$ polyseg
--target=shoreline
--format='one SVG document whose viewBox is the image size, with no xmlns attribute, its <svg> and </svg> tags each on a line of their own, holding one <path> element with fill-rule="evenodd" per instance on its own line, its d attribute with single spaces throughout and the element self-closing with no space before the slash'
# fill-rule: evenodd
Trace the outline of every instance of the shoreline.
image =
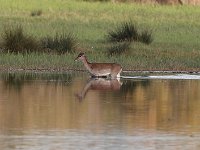
<svg viewBox="0 0 200 150">
<path fill-rule="evenodd" d="M 87 70 L 81 69 L 51 69 L 40 68 L 34 69 L 30 69 L 14 68 L 10 68 L 4 69 L 0 68 L 0 72 L 3 73 L 59 73 L 76 72 L 87 72 Z M 178 73 L 183 74 L 200 74 L 200 70 L 122 70 L 122 73 L 151 73 L 149 74 L 157 73 L 161 74 L 163 73 L 174 74 Z"/>
</svg>

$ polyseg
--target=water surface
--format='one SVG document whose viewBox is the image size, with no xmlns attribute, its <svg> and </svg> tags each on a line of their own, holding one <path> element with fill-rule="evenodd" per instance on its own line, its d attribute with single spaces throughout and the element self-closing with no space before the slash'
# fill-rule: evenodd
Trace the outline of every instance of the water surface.
<svg viewBox="0 0 200 150">
<path fill-rule="evenodd" d="M 89 79 L 88 74 L 80 73 L 76 74 L 72 73 L 56 74 L 13 74 L 1 74 L 0 79 L 0 149 L 5 150 L 51 150 L 82 149 L 90 149 L 99 150 L 101 149 L 118 150 L 143 149 L 141 150 L 179 149 L 183 150 L 200 149 L 200 84 L 199 75 L 192 76 L 190 75 L 151 75 L 133 76 L 119 80 L 97 79 Z"/>
</svg>

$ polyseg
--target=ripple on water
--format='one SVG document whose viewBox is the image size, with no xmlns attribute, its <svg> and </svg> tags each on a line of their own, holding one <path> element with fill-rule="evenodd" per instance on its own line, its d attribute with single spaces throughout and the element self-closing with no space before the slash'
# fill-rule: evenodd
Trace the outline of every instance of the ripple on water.
<svg viewBox="0 0 200 150">
<path fill-rule="evenodd" d="M 200 135 L 192 135 L 194 136 L 188 135 L 170 134 L 168 133 L 155 131 L 154 133 L 143 130 L 139 130 L 141 131 L 136 132 L 132 135 L 129 135 L 120 133 L 116 133 L 108 134 L 110 133 L 103 134 L 75 131 L 71 132 L 63 131 L 51 131 L 47 134 L 40 134 L 44 132 L 28 133 L 24 135 L 1 135 L 0 137 L 1 149 L 6 149 L 11 148 L 9 149 L 32 150 L 41 150 L 46 149 L 44 150 L 57 149 L 61 150 L 72 149 L 87 149 L 100 150 L 105 149 L 114 150 L 119 149 L 128 150 L 133 149 L 131 150 L 136 150 L 140 149 L 144 150 L 148 150 L 163 149 L 161 150 L 182 149 L 187 150 L 196 149 L 200 148 L 200 144 L 199 143 L 200 139 Z"/>
</svg>

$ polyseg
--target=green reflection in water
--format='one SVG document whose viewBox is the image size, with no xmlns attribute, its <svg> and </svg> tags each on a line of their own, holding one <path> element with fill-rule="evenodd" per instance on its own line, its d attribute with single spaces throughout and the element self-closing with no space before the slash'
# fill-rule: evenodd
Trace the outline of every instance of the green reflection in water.
<svg viewBox="0 0 200 150">
<path fill-rule="evenodd" d="M 9 88 L 13 88 L 19 91 L 24 84 L 25 83 L 31 84 L 35 81 L 50 81 L 48 82 L 54 81 L 55 84 L 61 83 L 59 84 L 69 85 L 71 84 L 74 77 L 75 77 L 74 73 L 70 72 L 68 73 L 57 74 L 55 73 L 4 73 L 0 74 L 0 77 L 3 82 L 5 86 L 5 87 Z"/>
</svg>

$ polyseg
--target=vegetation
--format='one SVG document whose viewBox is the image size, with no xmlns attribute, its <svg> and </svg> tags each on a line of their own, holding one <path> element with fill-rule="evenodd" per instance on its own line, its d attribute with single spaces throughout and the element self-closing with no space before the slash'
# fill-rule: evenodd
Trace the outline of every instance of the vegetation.
<svg viewBox="0 0 200 150">
<path fill-rule="evenodd" d="M 56 34 L 61 35 L 71 33 L 75 33 L 79 47 L 76 49 L 77 53 L 81 50 L 86 52 L 89 56 L 90 60 L 100 62 L 116 62 L 121 63 L 124 69 L 153 69 L 193 70 L 199 70 L 200 66 L 199 58 L 200 56 L 200 45 L 199 41 L 200 25 L 198 21 L 200 16 L 200 10 L 198 6 L 172 6 L 146 5 L 119 3 L 110 3 L 112 2 L 103 3 L 99 2 L 95 3 L 87 2 L 79 0 L 75 1 L 69 0 L 42 1 L 38 0 L 18 0 L 14 1 L 10 0 L 0 0 L 1 5 L 0 6 L 0 34 L 5 33 L 5 26 L 11 26 L 14 24 L 20 24 L 23 28 L 23 34 L 28 37 L 30 36 L 40 41 L 46 37 L 54 38 Z M 62 70 L 63 69 L 74 68 L 81 69 L 83 64 L 72 61 L 77 55 L 73 53 L 62 55 L 35 52 L 28 54 L 16 54 L 1 52 L 0 55 L 0 69 L 14 69 L 18 68 L 33 69 L 42 68 Z M 108 57 L 105 43 L 101 42 L 105 39 L 105 35 L 108 31 L 112 31 L 115 26 L 127 20 L 134 20 L 139 28 L 139 32 L 144 39 L 150 43 L 152 39 L 146 37 L 153 34 L 153 41 L 150 45 L 142 44 L 139 42 L 129 45 L 130 50 L 126 53 Z M 30 12 L 33 10 L 42 10 L 42 15 L 35 17 L 31 17 Z M 5 47 L 4 38 L 1 36 L 1 51 L 4 51 Z M 151 29 L 151 31 L 145 29 Z"/>
<path fill-rule="evenodd" d="M 97 1 L 102 2 L 109 2 L 111 0 L 84 0 L 82 1 L 95 2 L 99 2 Z"/>
<path fill-rule="evenodd" d="M 31 12 L 31 16 L 34 17 L 34 16 L 38 16 L 42 15 L 42 10 L 34 10 Z"/>
<path fill-rule="evenodd" d="M 108 42 L 112 42 L 112 46 L 108 48 L 109 52 L 110 55 L 117 54 L 121 54 L 125 52 L 130 49 L 130 45 L 133 41 L 136 42 L 141 42 L 146 44 L 150 44 L 153 41 L 152 34 L 149 30 L 145 30 L 140 33 L 138 27 L 135 26 L 132 21 L 128 21 L 130 22 L 125 22 L 123 23 L 119 26 L 113 30 L 108 32 L 107 38 L 108 40 Z M 114 44 L 116 45 L 113 45 Z"/>
<path fill-rule="evenodd" d="M 37 41 L 32 37 L 24 34 L 24 32 L 21 26 L 16 26 L 18 27 L 12 27 L 5 29 L 4 33 L 2 35 L 2 40 L 3 38 L 2 44 L 3 48 L 7 51 L 12 52 L 16 52 L 16 53 L 20 52 L 24 53 L 25 52 L 36 51 L 39 47 L 39 45 Z"/>
<path fill-rule="evenodd" d="M 2 48 L 7 52 L 23 53 L 32 52 L 39 52 L 38 49 L 41 52 L 45 52 L 47 49 L 51 51 L 61 53 L 73 52 L 76 46 L 76 42 L 75 37 L 71 34 L 64 34 L 66 33 L 58 34 L 57 32 L 56 36 L 53 37 L 47 36 L 44 38 L 40 40 L 24 34 L 24 31 L 22 26 L 11 26 L 13 27 L 9 27 L 4 30 L 4 33 L 2 33 Z"/>
<path fill-rule="evenodd" d="M 151 31 L 146 29 L 140 33 L 138 27 L 135 27 L 137 26 L 132 23 L 134 22 L 128 21 L 130 22 L 125 22 L 121 24 L 122 25 L 113 30 L 108 32 L 108 41 L 115 42 L 130 41 L 128 42 L 136 41 L 141 42 L 146 44 L 150 44 L 153 40 L 152 38 L 152 34 Z"/>
<path fill-rule="evenodd" d="M 103 2 L 130 2 L 145 3 L 149 3 L 156 4 L 154 3 L 161 4 L 177 4 L 181 5 L 186 4 L 193 4 L 194 6 L 194 1 L 190 0 L 186 1 L 180 0 L 176 1 L 178 0 L 150 0 L 146 1 L 136 0 L 83 0 L 83 1 L 98 2 L 96 1 Z M 195 3 L 198 4 L 198 2 Z"/>
<path fill-rule="evenodd" d="M 72 34 L 68 33 L 70 34 L 61 33 L 60 36 L 57 32 L 56 36 L 52 37 L 48 36 L 43 39 L 42 40 L 42 44 L 43 48 L 48 49 L 55 50 L 60 53 L 73 52 L 74 52 L 76 46 L 76 42 L 75 38 Z"/>
<path fill-rule="evenodd" d="M 129 57 L 130 53 L 120 54 L 122 55 L 107 56 L 107 53 L 99 51 L 93 52 L 95 51 L 86 52 L 87 57 L 90 62 L 113 62 L 120 63 L 123 67 L 124 70 L 173 70 L 177 71 L 178 70 L 199 71 L 198 67 L 200 63 L 199 55 L 200 57 L 200 52 L 191 51 L 186 51 L 184 52 L 180 50 L 174 52 L 154 50 L 148 50 L 148 51 L 140 49 L 136 49 Z M 0 58 L 1 70 L 16 71 L 20 70 L 29 71 L 44 71 L 59 72 L 66 71 L 70 69 L 79 70 L 85 70 L 81 62 L 76 62 L 73 60 L 77 57 L 77 53 L 73 53 L 65 55 L 59 55 L 44 53 L 31 53 L 27 55 L 24 55 L 20 53 L 16 54 L 10 53 L 1 53 Z"/>
<path fill-rule="evenodd" d="M 148 44 L 152 43 L 153 39 L 151 31 L 145 30 L 139 35 L 139 41 L 143 43 Z"/>
<path fill-rule="evenodd" d="M 117 42 L 113 44 L 112 43 L 110 47 L 108 47 L 108 54 L 111 55 L 118 55 L 122 54 L 126 52 L 130 49 L 130 44 L 132 43 L 126 41 L 122 42 Z"/>
<path fill-rule="evenodd" d="M 129 41 L 138 41 L 140 39 L 139 36 L 140 35 L 136 26 L 131 22 L 125 22 L 121 24 L 122 25 L 113 30 L 108 32 L 108 41 L 114 42 Z"/>
</svg>

